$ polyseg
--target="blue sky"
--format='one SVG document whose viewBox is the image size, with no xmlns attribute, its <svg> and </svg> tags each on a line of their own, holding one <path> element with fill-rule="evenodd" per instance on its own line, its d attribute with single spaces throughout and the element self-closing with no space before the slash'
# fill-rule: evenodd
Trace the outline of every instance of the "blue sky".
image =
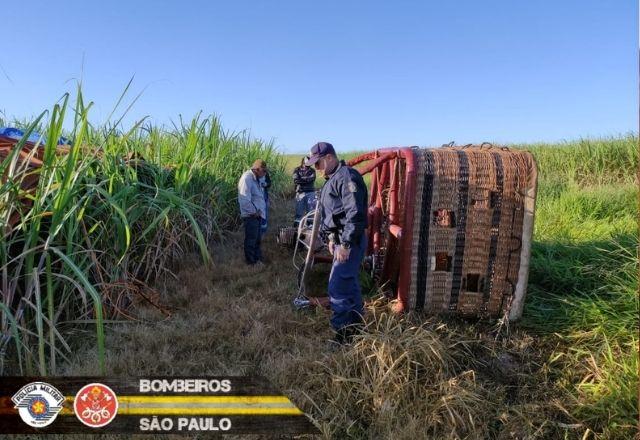
<svg viewBox="0 0 640 440">
<path fill-rule="evenodd" d="M 6 116 L 29 117 L 51 107 L 64 92 L 75 90 L 74 81 L 82 76 L 85 97 L 95 102 L 92 120 L 99 123 L 106 118 L 130 78 L 135 75 L 130 99 L 145 89 L 125 120 L 126 125 L 146 115 L 159 124 L 168 124 L 180 114 L 190 117 L 200 110 L 220 115 L 227 130 L 249 129 L 257 137 L 274 138 L 283 151 L 303 152 L 318 140 L 331 141 L 338 150 L 360 150 L 393 145 L 436 146 L 453 140 L 459 143 L 490 141 L 501 142 L 552 141 L 590 136 L 607 136 L 638 130 L 638 12 L 635 0 L 601 1 L 361 1 L 126 1 L 102 2 L 72 1 L 32 1 L 5 10 L 3 22 L 3 55 L 0 60 L 0 109 Z"/>
</svg>

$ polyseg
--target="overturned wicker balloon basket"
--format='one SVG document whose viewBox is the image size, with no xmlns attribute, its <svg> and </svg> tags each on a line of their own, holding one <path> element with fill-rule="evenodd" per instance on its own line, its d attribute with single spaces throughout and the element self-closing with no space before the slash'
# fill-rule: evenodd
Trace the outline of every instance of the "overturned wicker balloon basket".
<svg viewBox="0 0 640 440">
<path fill-rule="evenodd" d="M 511 321 L 521 317 L 527 284 L 536 192 L 537 172 L 531 153 L 484 144 L 455 147 L 451 145 L 430 149 L 413 147 L 381 149 L 351 159 L 348 165 L 355 166 L 362 175 L 371 174 L 370 196 L 368 214 L 368 265 L 377 284 L 396 300 L 396 311 L 414 310 L 435 313 L 449 313 L 467 316 L 490 317 L 507 316 Z"/>
</svg>

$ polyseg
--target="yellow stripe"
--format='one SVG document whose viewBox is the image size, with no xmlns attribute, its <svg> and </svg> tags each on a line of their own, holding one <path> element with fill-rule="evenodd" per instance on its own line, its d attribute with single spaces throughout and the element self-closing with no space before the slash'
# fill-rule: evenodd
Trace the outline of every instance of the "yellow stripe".
<svg viewBox="0 0 640 440">
<path fill-rule="evenodd" d="M 122 404 L 133 403 L 210 403 L 244 403 L 248 404 L 267 403 L 291 403 L 289 399 L 285 396 L 123 396 L 118 398 L 118 402 Z"/>
<path fill-rule="evenodd" d="M 137 395 L 133 396 L 117 396 L 119 404 L 118 415 L 124 415 L 244 415 L 299 415 L 304 414 L 285 396 L 144 396 Z M 250 404 L 257 405 L 253 408 L 222 407 L 214 408 L 188 408 L 154 407 L 152 403 L 175 404 L 183 404 L 229 403 Z M 291 407 L 280 408 L 262 407 L 259 404 L 270 404 L 273 403 L 290 403 Z M 74 415 L 73 407 L 64 407 L 59 415 Z M 140 408 L 129 408 L 128 404 L 149 404 L 149 406 Z M 66 396 L 65 400 L 71 404 L 74 400 L 74 396 Z"/>
<path fill-rule="evenodd" d="M 120 415 L 146 415 L 150 416 L 157 415 L 173 415 L 177 416 L 184 415 L 303 415 L 302 411 L 297 408 L 270 408 L 266 407 L 246 408 L 169 408 L 165 407 L 159 408 L 119 408 L 117 414 Z M 66 416 L 74 415 L 73 409 L 63 408 L 59 415 Z"/>
<path fill-rule="evenodd" d="M 292 403 L 286 396 L 145 396 L 135 395 L 133 396 L 116 396 L 120 405 L 131 403 L 141 404 L 148 403 L 176 403 L 180 404 L 191 403 L 244 403 L 248 404 L 265 403 Z M 66 395 L 65 399 L 69 402 L 73 402 L 75 397 Z"/>
<path fill-rule="evenodd" d="M 159 408 L 126 408 L 117 411 L 119 415 L 209 415 L 300 415 L 303 413 L 297 408 L 271 408 L 267 407 L 245 408 L 172 408 L 163 407 Z"/>
</svg>

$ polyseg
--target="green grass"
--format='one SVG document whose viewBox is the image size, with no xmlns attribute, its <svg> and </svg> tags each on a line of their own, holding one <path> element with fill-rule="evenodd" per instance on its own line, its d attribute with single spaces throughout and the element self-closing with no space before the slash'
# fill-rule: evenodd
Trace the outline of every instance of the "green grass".
<svg viewBox="0 0 640 440">
<path fill-rule="evenodd" d="M 629 134 L 625 136 L 594 139 L 584 139 L 556 144 L 545 144 L 513 145 L 513 147 L 523 147 L 535 154 L 541 180 L 545 184 L 561 182 L 581 184 L 593 184 L 635 182 L 638 171 L 638 136 L 634 134 Z"/>
<path fill-rule="evenodd" d="M 638 380 L 638 266 L 637 259 L 638 237 L 638 137 L 630 135 L 622 138 L 577 141 L 563 144 L 526 146 L 535 155 L 539 171 L 539 185 L 529 287 L 522 326 L 550 340 L 561 342 L 549 355 L 556 383 L 567 392 L 566 410 L 590 431 L 602 433 L 603 438 L 629 438 L 633 436 L 638 418 L 637 398 Z"/>
<path fill-rule="evenodd" d="M 125 131 L 117 122 L 95 127 L 89 123 L 91 103 L 86 103 L 79 88 L 72 105 L 68 94 L 49 112 L 44 112 L 30 124 L 11 122 L 30 131 L 37 130 L 47 137 L 42 168 L 30 171 L 18 159 L 18 148 L 0 164 L 0 174 L 8 177 L 0 187 L 0 228 L 5 232 L 0 241 L 0 283 L 3 293 L 1 304 L 0 375 L 5 369 L 21 373 L 55 374 L 61 361 L 66 362 L 72 350 L 71 335 L 91 325 L 101 371 L 104 364 L 105 343 L 104 320 L 122 318 L 132 303 L 153 293 L 149 286 L 154 279 L 170 272 L 171 263 L 189 251 L 197 250 L 204 261 L 209 260 L 213 241 L 237 223 L 236 181 L 257 157 L 265 159 L 271 168 L 275 188 L 283 182 L 283 160 L 272 143 L 252 138 L 248 132 L 230 133 L 223 130 L 217 118 L 198 115 L 187 121 L 180 119 L 169 129 L 139 123 Z M 62 133 L 73 141 L 67 154 L 56 154 L 55 142 Z M 34 193 L 26 193 L 20 188 L 23 180 L 34 174 L 40 177 Z M 9 225 L 11 213 L 21 213 L 17 224 Z M 23 203 L 31 199 L 32 205 L 25 209 Z M 72 128 L 64 134 L 62 127 L 68 125 Z"/>
</svg>

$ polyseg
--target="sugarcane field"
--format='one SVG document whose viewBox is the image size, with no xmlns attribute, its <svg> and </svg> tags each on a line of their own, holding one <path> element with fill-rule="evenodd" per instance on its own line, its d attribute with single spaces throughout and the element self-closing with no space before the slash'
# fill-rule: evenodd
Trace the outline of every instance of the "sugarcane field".
<svg viewBox="0 0 640 440">
<path fill-rule="evenodd" d="M 639 188 L 638 4 L 469 2 L 457 5 L 432 2 L 200 3 L 82 5 L 64 1 L 15 12 L 4 26 L 16 52 L 0 60 L 0 437 L 211 438 L 434 439 L 560 439 L 603 440 L 640 438 L 638 254 Z"/>
</svg>

